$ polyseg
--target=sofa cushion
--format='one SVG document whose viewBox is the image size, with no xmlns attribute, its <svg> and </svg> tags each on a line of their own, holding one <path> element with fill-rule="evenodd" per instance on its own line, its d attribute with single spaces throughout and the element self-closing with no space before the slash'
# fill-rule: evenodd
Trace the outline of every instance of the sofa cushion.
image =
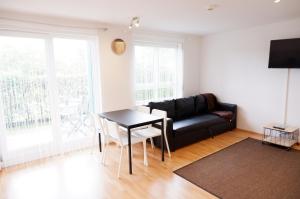
<svg viewBox="0 0 300 199">
<path fill-rule="evenodd" d="M 173 124 L 173 131 L 174 129 L 175 133 L 179 133 L 183 132 L 192 131 L 196 129 L 205 128 L 207 128 L 213 125 L 226 122 L 226 120 L 222 118 L 212 114 L 203 114 L 205 115 L 195 116 L 183 120 L 175 121 Z"/>
<path fill-rule="evenodd" d="M 180 120 L 189 117 L 194 116 L 195 112 L 195 102 L 193 97 L 189 97 L 187 98 L 180 98 L 175 100 L 176 114 L 176 120 Z"/>
<path fill-rule="evenodd" d="M 217 100 L 214 94 L 210 93 L 206 93 L 201 95 L 204 96 L 205 100 L 206 100 L 207 106 L 209 112 L 215 111 L 215 110 L 217 106 Z"/>
<path fill-rule="evenodd" d="M 205 99 L 202 95 L 198 95 L 196 96 L 195 97 L 195 110 L 196 114 L 203 114 L 207 112 L 207 104 Z"/>
<path fill-rule="evenodd" d="M 149 103 L 150 111 L 152 112 L 153 108 L 154 109 L 162 110 L 167 112 L 167 117 L 174 119 L 175 117 L 175 100 L 165 100 L 167 101 L 159 102 L 151 102 Z"/>
<path fill-rule="evenodd" d="M 225 119 L 229 121 L 232 120 L 233 116 L 233 112 L 231 111 L 215 111 L 211 113 L 214 114 Z"/>
</svg>

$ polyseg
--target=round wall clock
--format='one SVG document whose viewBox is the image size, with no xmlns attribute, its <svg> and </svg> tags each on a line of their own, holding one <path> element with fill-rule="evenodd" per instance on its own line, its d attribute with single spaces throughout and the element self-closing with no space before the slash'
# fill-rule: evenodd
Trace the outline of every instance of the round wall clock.
<svg viewBox="0 0 300 199">
<path fill-rule="evenodd" d="M 113 40 L 111 46 L 113 52 L 118 55 L 122 55 L 126 50 L 126 44 L 124 40 L 118 38 L 118 39 Z"/>
</svg>

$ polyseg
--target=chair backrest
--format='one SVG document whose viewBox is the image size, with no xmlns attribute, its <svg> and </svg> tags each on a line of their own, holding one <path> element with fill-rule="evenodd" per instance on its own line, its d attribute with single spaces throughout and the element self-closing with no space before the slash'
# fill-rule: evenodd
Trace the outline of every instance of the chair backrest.
<svg viewBox="0 0 300 199">
<path fill-rule="evenodd" d="M 145 113 L 150 114 L 150 107 L 144 106 L 137 106 L 137 110 L 136 108 L 137 111 Z"/>
<path fill-rule="evenodd" d="M 107 123 L 104 121 L 105 119 L 101 117 L 97 114 L 93 113 L 95 114 L 92 114 L 94 121 L 96 133 L 99 133 L 99 131 L 101 132 L 103 136 L 107 136 L 108 134 Z"/>
<path fill-rule="evenodd" d="M 121 141 L 121 137 L 119 127 L 117 123 L 112 121 L 110 121 L 106 119 L 104 119 L 104 123 L 105 123 L 107 128 L 107 132 L 110 136 L 111 137 L 117 141 L 121 143 L 122 139 Z"/>
<path fill-rule="evenodd" d="M 94 123 L 95 130 L 98 132 L 95 133 L 100 133 L 98 131 L 102 131 L 101 132 L 103 131 L 103 127 L 102 122 L 100 116 L 95 113 L 92 113 L 92 115 Z"/>
<path fill-rule="evenodd" d="M 157 109 L 153 109 L 151 114 L 155 116 L 162 117 L 164 118 L 164 130 L 166 133 L 166 129 L 167 123 L 166 125 L 167 119 L 167 112 L 165 111 L 159 110 Z"/>
<path fill-rule="evenodd" d="M 104 118 L 100 117 L 99 118 L 101 124 L 102 130 L 102 131 L 105 136 L 108 135 L 107 123 L 106 123 Z"/>
</svg>

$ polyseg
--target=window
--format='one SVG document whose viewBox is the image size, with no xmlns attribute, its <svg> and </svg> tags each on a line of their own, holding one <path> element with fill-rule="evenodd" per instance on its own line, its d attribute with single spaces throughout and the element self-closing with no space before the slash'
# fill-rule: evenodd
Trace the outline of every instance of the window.
<svg viewBox="0 0 300 199">
<path fill-rule="evenodd" d="M 95 50 L 96 40 L 92 37 L 80 37 L 80 40 L 75 36 L 61 37 L 48 34 L 22 33 L 17 33 L 13 32 L 5 33 L 0 32 L 0 135 L 5 140 L 2 149 L 3 157 L 5 166 L 11 165 L 74 149 L 86 147 L 92 143 L 93 128 L 91 127 L 90 114 L 94 109 L 96 103 L 100 103 L 94 101 L 95 97 L 99 91 L 94 86 L 99 85 L 93 81 L 100 77 L 93 73 L 95 66 Z"/>
<path fill-rule="evenodd" d="M 134 46 L 135 86 L 135 99 L 137 105 L 146 104 L 151 101 L 158 101 L 180 97 L 182 94 L 182 54 L 181 45 L 171 45 L 161 46 L 142 44 L 137 44 Z"/>
</svg>

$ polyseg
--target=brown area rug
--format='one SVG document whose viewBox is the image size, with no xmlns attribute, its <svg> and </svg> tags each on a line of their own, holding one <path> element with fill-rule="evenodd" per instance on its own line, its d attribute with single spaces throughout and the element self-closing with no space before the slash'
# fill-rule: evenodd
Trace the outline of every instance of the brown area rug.
<svg viewBox="0 0 300 199">
<path fill-rule="evenodd" d="M 269 145 L 260 143 L 261 141 L 248 138 L 222 150 L 203 158 L 173 172 L 207 191 L 220 198 L 227 199 L 300 199 L 300 151 L 293 149 L 289 151 Z"/>
</svg>

